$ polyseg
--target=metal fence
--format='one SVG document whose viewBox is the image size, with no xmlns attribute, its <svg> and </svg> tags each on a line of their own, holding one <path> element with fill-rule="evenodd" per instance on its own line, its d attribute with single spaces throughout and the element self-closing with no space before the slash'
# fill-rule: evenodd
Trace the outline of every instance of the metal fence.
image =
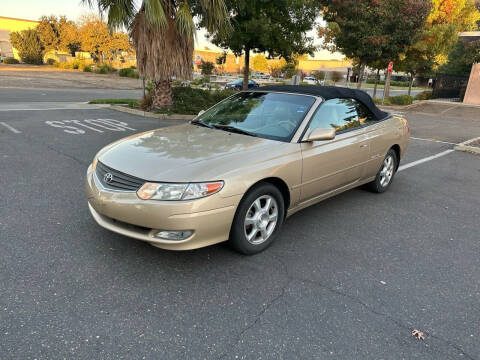
<svg viewBox="0 0 480 360">
<path fill-rule="evenodd" d="M 469 78 L 467 76 L 463 76 L 443 74 L 437 74 L 435 80 L 434 79 L 432 98 L 458 99 L 463 98 L 468 82 Z"/>
</svg>

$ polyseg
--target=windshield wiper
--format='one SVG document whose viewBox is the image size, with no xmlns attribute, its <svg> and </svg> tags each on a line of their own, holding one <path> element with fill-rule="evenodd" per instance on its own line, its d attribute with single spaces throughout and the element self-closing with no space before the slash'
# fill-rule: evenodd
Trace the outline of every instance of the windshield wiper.
<svg viewBox="0 0 480 360">
<path fill-rule="evenodd" d="M 191 123 L 196 125 L 205 127 L 210 128 L 211 128 L 212 130 L 213 126 L 203 122 L 196 120 L 195 121 L 191 121 Z"/>
<path fill-rule="evenodd" d="M 242 129 L 227 125 L 214 125 L 212 126 L 216 129 L 224 130 L 229 132 L 241 134 L 255 137 L 259 137 L 255 134 Z"/>
</svg>

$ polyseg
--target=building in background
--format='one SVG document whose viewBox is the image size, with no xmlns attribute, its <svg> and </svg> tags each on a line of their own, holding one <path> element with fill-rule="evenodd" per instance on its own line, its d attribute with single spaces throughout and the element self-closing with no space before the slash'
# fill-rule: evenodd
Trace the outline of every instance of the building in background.
<svg viewBox="0 0 480 360">
<path fill-rule="evenodd" d="M 5 57 L 14 57 L 19 60 L 18 52 L 11 46 L 10 39 L 10 32 L 14 31 L 18 31 L 32 29 L 36 27 L 40 23 L 37 21 L 5 17 L 0 16 L 0 56 Z"/>
<path fill-rule="evenodd" d="M 480 104 L 480 63 L 473 63 L 472 67 L 464 98 L 463 102 L 469 104 Z M 475 31 L 473 32 L 464 32 L 460 34 L 460 37 L 467 41 L 480 41 L 480 31 Z"/>
</svg>

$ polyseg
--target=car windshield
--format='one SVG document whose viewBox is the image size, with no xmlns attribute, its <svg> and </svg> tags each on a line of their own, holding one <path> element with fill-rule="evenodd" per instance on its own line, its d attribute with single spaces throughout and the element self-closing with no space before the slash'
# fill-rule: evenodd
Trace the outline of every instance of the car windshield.
<svg viewBox="0 0 480 360">
<path fill-rule="evenodd" d="M 233 132 L 242 133 L 274 140 L 289 142 L 300 124 L 315 101 L 315 97 L 303 95 L 255 92 L 242 92 L 224 100 L 201 115 L 194 122 L 200 123 L 206 126 Z"/>
</svg>

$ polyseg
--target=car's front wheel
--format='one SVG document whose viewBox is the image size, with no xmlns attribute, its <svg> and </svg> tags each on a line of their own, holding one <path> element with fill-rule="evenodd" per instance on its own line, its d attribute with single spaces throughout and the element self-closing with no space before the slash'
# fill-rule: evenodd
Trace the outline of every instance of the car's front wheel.
<svg viewBox="0 0 480 360">
<path fill-rule="evenodd" d="M 232 225 L 229 242 L 234 249 L 244 254 L 254 254 L 263 251 L 273 242 L 279 231 L 284 219 L 284 200 L 282 194 L 273 184 L 265 183 L 257 186 L 250 190 L 242 200 L 239 205 Z"/>
<path fill-rule="evenodd" d="M 397 168 L 398 161 L 396 153 L 393 149 L 390 149 L 385 157 L 381 167 L 379 171 L 376 176 L 375 180 L 368 184 L 370 189 L 374 192 L 381 193 L 386 191 L 392 182 Z"/>
</svg>

